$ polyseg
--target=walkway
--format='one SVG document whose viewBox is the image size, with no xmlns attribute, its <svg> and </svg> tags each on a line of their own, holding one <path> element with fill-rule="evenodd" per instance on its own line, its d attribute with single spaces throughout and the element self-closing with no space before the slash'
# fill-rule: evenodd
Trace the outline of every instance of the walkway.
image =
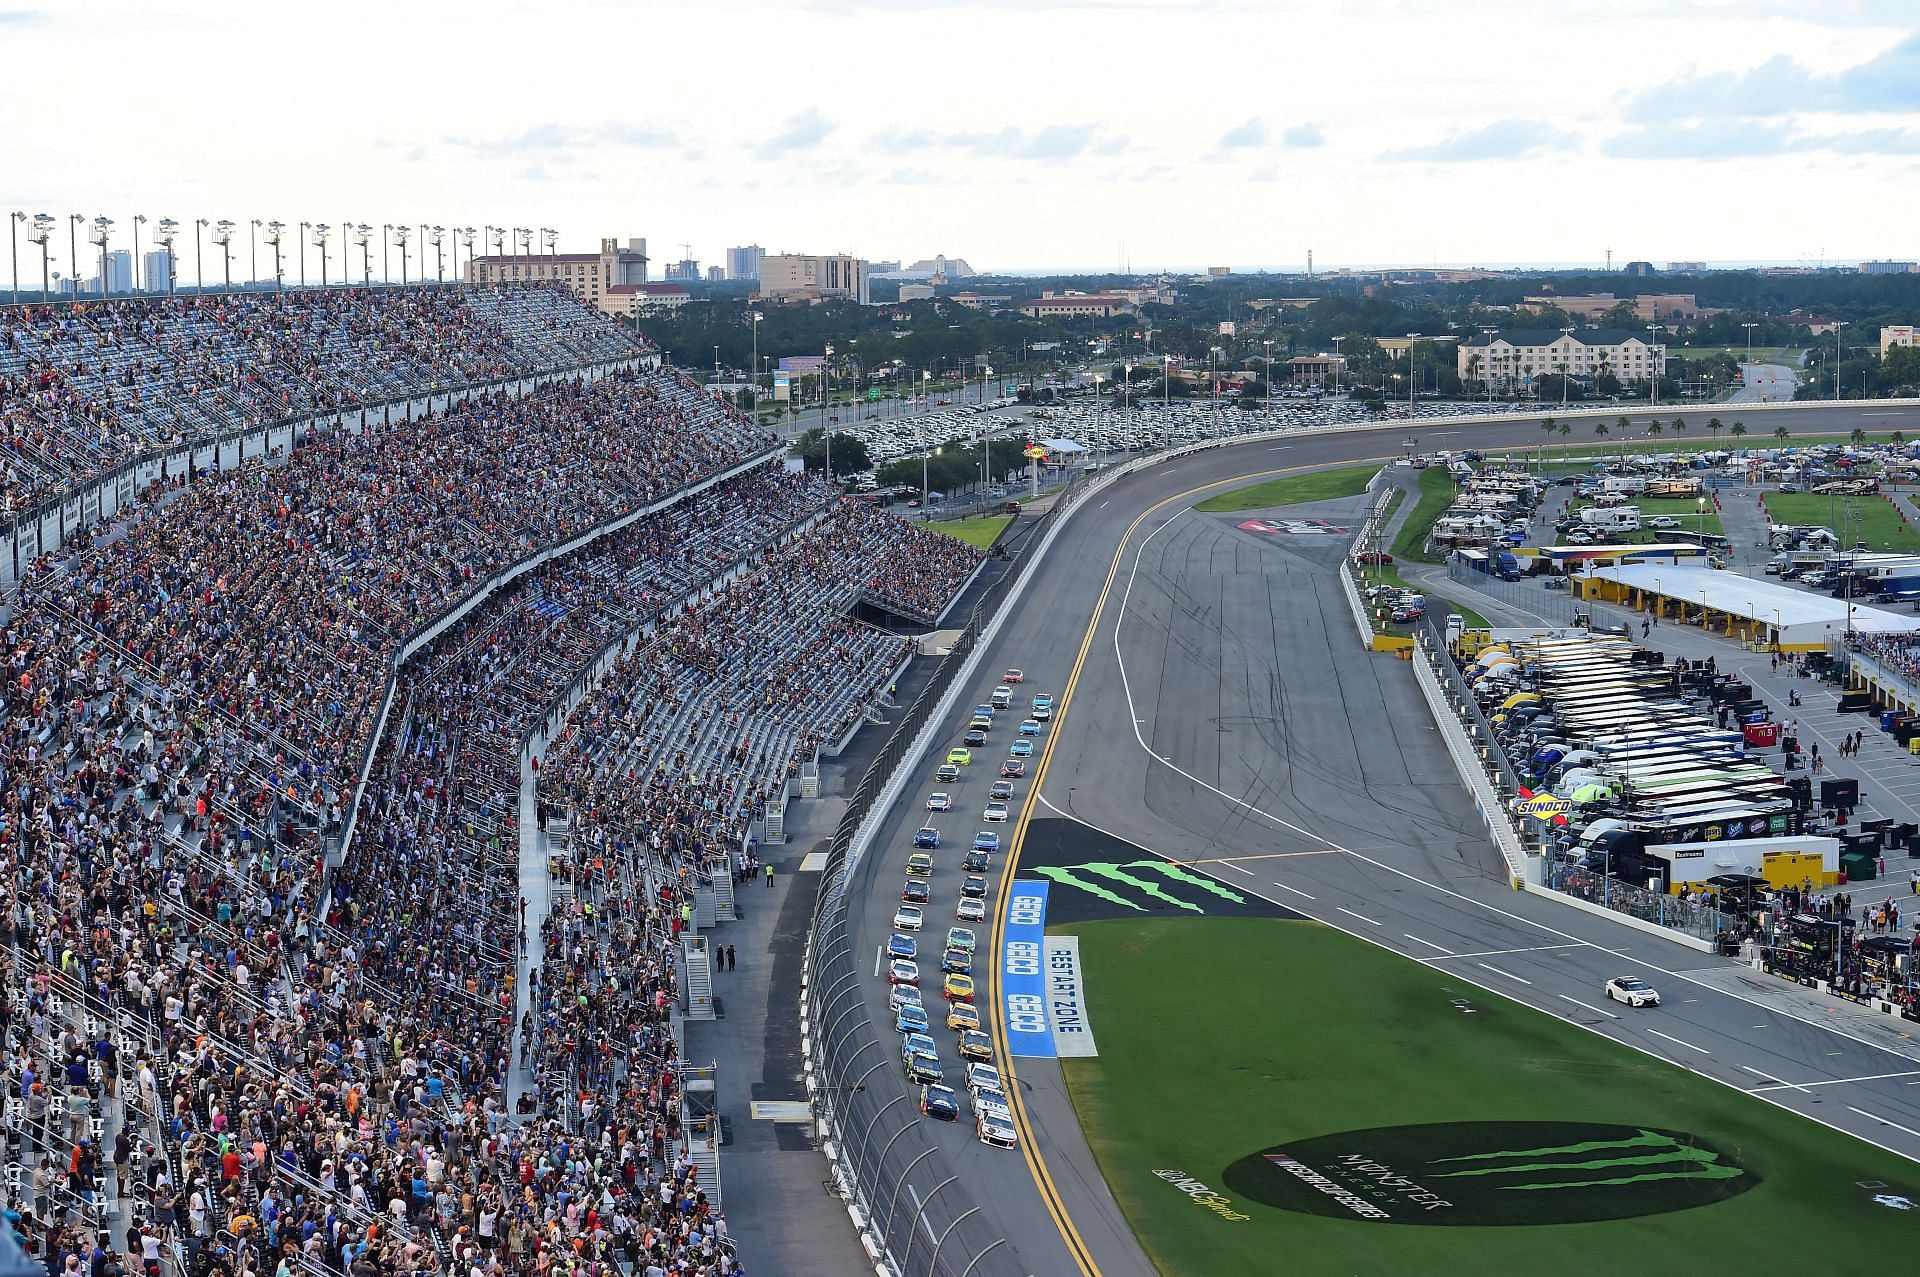
<svg viewBox="0 0 1920 1277">
<path fill-rule="evenodd" d="M 553 884 L 551 879 L 548 835 L 540 829 L 537 814 L 537 772 L 530 761 L 545 754 L 547 741 L 544 733 L 536 734 L 521 761 L 522 770 L 518 821 L 520 834 L 519 893 L 526 906 L 523 921 L 524 942 L 516 975 L 514 1016 L 516 1026 L 531 1007 L 529 978 L 533 969 L 544 964 L 544 925 L 551 909 Z M 532 1073 L 518 1052 L 518 1036 L 509 1082 L 507 1101 L 509 1114 L 515 1112 L 520 1095 L 533 1088 Z"/>
<path fill-rule="evenodd" d="M 1787 365 L 1771 363 L 1741 364 L 1742 384 L 1723 401 L 1728 404 L 1792 401 L 1799 383 L 1796 371 Z"/>
</svg>

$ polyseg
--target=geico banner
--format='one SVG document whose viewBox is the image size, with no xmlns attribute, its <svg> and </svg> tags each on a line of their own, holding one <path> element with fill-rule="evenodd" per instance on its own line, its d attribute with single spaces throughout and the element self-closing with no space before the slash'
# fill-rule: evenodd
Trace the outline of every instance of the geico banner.
<svg viewBox="0 0 1920 1277">
<path fill-rule="evenodd" d="M 1053 1058 L 1056 1053 L 1046 1011 L 1046 984 L 1044 972 L 1045 914 L 1049 883 L 1044 881 L 1014 880 L 1007 900 L 999 977 L 1009 1051 L 1014 1056 Z"/>
<path fill-rule="evenodd" d="M 1060 1057 L 1094 1057 L 1097 1051 L 1085 999 L 1077 935 L 1047 936 L 1044 941 L 1047 1013 L 1051 1024 L 1055 1054 Z"/>
</svg>

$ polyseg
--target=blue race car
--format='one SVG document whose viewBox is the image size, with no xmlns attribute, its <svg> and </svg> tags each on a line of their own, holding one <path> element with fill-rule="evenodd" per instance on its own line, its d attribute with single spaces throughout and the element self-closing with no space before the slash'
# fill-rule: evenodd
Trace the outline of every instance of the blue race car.
<svg viewBox="0 0 1920 1277">
<path fill-rule="evenodd" d="M 1010 754 L 1014 757 L 1026 757 L 1031 755 L 1033 751 L 1033 742 L 1025 737 L 1012 742 L 1010 746 Z"/>
<path fill-rule="evenodd" d="M 917 954 L 917 946 L 913 937 L 895 933 L 890 936 L 887 948 L 889 958 L 911 960 L 915 959 Z"/>
<path fill-rule="evenodd" d="M 915 848 L 935 848 L 939 847 L 940 835 L 938 829 L 932 826 L 924 826 L 917 830 L 913 840 Z"/>
<path fill-rule="evenodd" d="M 997 833 L 986 831 L 982 831 L 976 835 L 973 845 L 973 850 L 995 853 L 999 850 L 999 837 Z"/>
</svg>

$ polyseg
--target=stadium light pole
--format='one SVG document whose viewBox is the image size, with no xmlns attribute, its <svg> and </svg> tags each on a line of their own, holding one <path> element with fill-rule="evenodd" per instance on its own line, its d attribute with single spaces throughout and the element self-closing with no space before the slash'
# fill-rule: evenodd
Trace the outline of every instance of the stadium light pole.
<svg viewBox="0 0 1920 1277">
<path fill-rule="evenodd" d="M 1423 335 L 1417 332 L 1408 333 L 1409 351 L 1409 410 L 1408 419 L 1412 421 L 1414 414 L 1414 403 L 1416 390 L 1415 383 L 1415 349 L 1418 339 Z"/>
<path fill-rule="evenodd" d="M 173 296 L 176 290 L 177 273 L 174 252 L 174 243 L 180 227 L 174 218 L 161 218 L 155 233 L 155 240 L 163 246 L 167 276 L 165 283 L 165 290 L 169 296 Z"/>
<path fill-rule="evenodd" d="M 441 225 L 434 225 L 424 231 L 427 241 L 433 245 L 436 255 L 436 276 L 438 284 L 444 284 L 444 253 L 445 231 Z"/>
<path fill-rule="evenodd" d="M 11 278 L 11 305 L 19 306 L 18 233 L 20 224 L 27 219 L 27 214 L 13 210 L 9 215 L 9 223 L 12 273 Z"/>
<path fill-rule="evenodd" d="M 496 259 L 504 258 L 504 246 L 507 227 L 489 227 L 489 231 L 492 254 Z M 497 265 L 495 269 L 504 269 Z"/>
<path fill-rule="evenodd" d="M 285 227 L 283 223 L 276 220 L 266 223 L 265 233 L 262 238 L 272 247 L 274 258 L 274 286 L 276 293 L 283 290 L 283 274 L 281 248 L 283 234 Z"/>
<path fill-rule="evenodd" d="M 148 220 L 144 214 L 136 214 L 132 221 L 133 249 L 132 268 L 130 272 L 132 290 L 136 296 L 142 291 L 142 278 L 143 268 L 139 249 L 140 239 L 140 227 Z"/>
<path fill-rule="evenodd" d="M 754 397 L 757 411 L 759 360 L 757 352 L 758 329 L 763 318 L 763 313 L 756 311 L 750 311 L 751 321 L 750 326 L 752 335 L 753 357 L 751 368 L 754 379 Z"/>
<path fill-rule="evenodd" d="M 320 251 L 321 269 L 321 287 L 326 288 L 328 277 L 328 241 L 330 233 L 329 224 L 315 224 L 312 229 L 312 241 Z"/>
<path fill-rule="evenodd" d="M 33 229 L 28 237 L 30 241 L 38 244 L 41 248 L 43 260 L 43 281 L 42 300 L 45 305 L 50 299 L 50 268 L 49 239 L 56 220 L 50 215 L 42 213 L 32 216 Z"/>
<path fill-rule="evenodd" d="M 475 228 L 469 226 L 456 229 L 455 263 L 456 273 L 463 285 L 472 281 L 461 275 L 459 264 L 459 246 L 463 241 L 467 251 L 468 263 L 468 275 L 473 274 L 473 246 L 476 233 Z"/>
<path fill-rule="evenodd" d="M 1566 363 L 1563 362 L 1560 371 L 1563 395 L 1563 414 L 1567 406 L 1568 401 L 1567 394 L 1567 380 Z M 1560 330 L 1563 336 L 1570 338 L 1576 330 L 1573 326 L 1567 326 Z"/>
<path fill-rule="evenodd" d="M 408 240 L 411 228 L 403 224 L 391 226 L 391 238 L 400 251 L 402 262 L 400 282 L 402 287 L 406 287 L 408 272 Z"/>
<path fill-rule="evenodd" d="M 311 224 L 303 220 L 298 226 L 296 237 L 299 257 L 300 277 L 300 285 L 303 289 L 306 285 L 305 264 L 305 249 L 307 237 Z"/>
<path fill-rule="evenodd" d="M 829 343 L 824 346 L 825 356 L 822 367 L 822 388 L 821 417 L 825 454 L 825 475 L 827 483 L 825 497 L 827 503 L 831 503 L 832 484 L 831 461 L 831 432 L 827 418 L 827 409 L 830 398 L 831 370 L 831 361 L 835 348 Z"/>
<path fill-rule="evenodd" d="M 516 258 L 523 260 L 533 257 L 532 244 L 533 232 L 532 228 L 518 227 L 513 229 Z"/>
<path fill-rule="evenodd" d="M 89 240 L 100 249 L 100 272 L 99 281 L 100 293 L 103 298 L 109 295 L 108 262 L 108 245 L 112 220 L 102 215 L 93 219 Z"/>
<path fill-rule="evenodd" d="M 249 284 L 253 285 L 258 283 L 257 256 L 257 245 L 259 228 L 263 225 L 261 219 L 256 218 L 250 220 L 249 235 L 250 252 L 249 279 Z"/>
<path fill-rule="evenodd" d="M 359 223 L 348 227 L 355 245 L 361 248 L 363 260 L 363 286 L 370 286 L 370 242 L 371 228 L 369 224 Z M 346 264 L 343 259 L 343 282 L 347 272 Z"/>
<path fill-rule="evenodd" d="M 77 257 L 77 226 L 87 219 L 83 214 L 74 213 L 69 215 L 70 243 L 70 284 L 73 297 L 77 300 L 80 286 L 80 264 Z"/>
<path fill-rule="evenodd" d="M 1841 330 L 1850 322 L 1843 320 L 1835 320 L 1835 345 L 1836 349 L 1834 374 L 1835 378 L 1835 402 L 1839 401 L 1841 397 L 1841 382 L 1840 365 L 1842 357 Z"/>
<path fill-rule="evenodd" d="M 550 228 L 541 228 L 540 233 L 544 246 L 549 258 L 549 280 L 557 280 L 557 230 Z"/>
<path fill-rule="evenodd" d="M 231 292 L 231 244 L 235 223 L 229 220 L 221 219 L 215 223 L 210 237 L 222 249 L 223 265 L 223 290 Z"/>
<path fill-rule="evenodd" d="M 1649 371 L 1650 395 L 1650 408 L 1657 408 L 1658 383 L 1661 366 L 1659 355 L 1660 348 L 1657 335 L 1666 326 L 1652 322 L 1645 327 L 1653 336 L 1654 341 L 1650 348 L 1650 367 Z"/>
<path fill-rule="evenodd" d="M 203 260 L 202 230 L 209 225 L 208 219 L 198 218 L 194 222 L 195 232 L 196 256 L 196 292 L 204 291 Z"/>
</svg>

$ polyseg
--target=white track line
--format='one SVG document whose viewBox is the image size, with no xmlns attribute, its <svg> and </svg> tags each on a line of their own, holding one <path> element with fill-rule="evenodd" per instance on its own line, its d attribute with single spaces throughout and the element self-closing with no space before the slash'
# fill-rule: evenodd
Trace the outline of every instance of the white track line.
<svg viewBox="0 0 1920 1277">
<path fill-rule="evenodd" d="M 1711 1051 L 1664 1033 L 1649 1028 L 1648 1033 L 1691 1050 L 1704 1054 L 1711 1055 Z"/>
<path fill-rule="evenodd" d="M 1340 906 L 1336 906 L 1338 911 L 1349 915 L 1373 926 L 1378 927 L 1382 925 L 1379 921 Z"/>
<path fill-rule="evenodd" d="M 1222 860 L 1217 862 L 1228 868 L 1232 869 L 1247 876 L 1254 876 L 1253 871 L 1245 869 L 1230 861 Z"/>
<path fill-rule="evenodd" d="M 1804 1094 L 1811 1094 L 1803 1086 L 1786 1081 L 1742 1064 L 1741 1069 L 1756 1077 L 1778 1085 L 1750 1088 L 1749 1093 L 1757 1094 L 1763 1091 L 1778 1089 L 1782 1087 L 1793 1089 Z"/>
<path fill-rule="evenodd" d="M 1818 1080 L 1802 1084 L 1789 1083 L 1783 1079 L 1759 1073 L 1755 1070 L 1747 1069 L 1751 1073 L 1764 1078 L 1775 1085 L 1750 1088 L 1755 1091 L 1775 1089 L 1790 1089 L 1804 1091 L 1810 1088 L 1916 1076 L 1920 1071 L 1909 1071 L 1847 1078 Z"/>
<path fill-rule="evenodd" d="M 1463 958 L 1476 958 L 1538 952 L 1545 952 L 1582 947 L 1595 947 L 1584 943 L 1569 945 L 1556 945 L 1516 948 L 1451 954 L 1450 957 Z M 1424 961 L 1440 961 L 1440 959 L 1424 959 Z"/>
<path fill-rule="evenodd" d="M 1891 1121 L 1867 1111 L 1850 1105 L 1846 1106 L 1850 1111 L 1875 1122 L 1893 1128 L 1913 1137 L 1920 1138 L 1920 1132 Z"/>
<path fill-rule="evenodd" d="M 1621 1017 L 1617 1014 L 1592 1005 L 1568 995 L 1560 994 L 1555 995 L 1566 1001 L 1590 1011 L 1617 1020 Z"/>
<path fill-rule="evenodd" d="M 1531 986 L 1533 982 L 1508 971 L 1483 963 L 1476 963 L 1482 968 L 1496 974 L 1525 985 Z"/>
<path fill-rule="evenodd" d="M 1315 896 L 1274 880 L 1273 885 L 1281 889 L 1310 900 L 1318 900 Z"/>
<path fill-rule="evenodd" d="M 1439 951 L 1442 955 L 1456 956 L 1452 951 L 1440 945 L 1409 933 L 1402 933 L 1406 938 Z"/>
</svg>

